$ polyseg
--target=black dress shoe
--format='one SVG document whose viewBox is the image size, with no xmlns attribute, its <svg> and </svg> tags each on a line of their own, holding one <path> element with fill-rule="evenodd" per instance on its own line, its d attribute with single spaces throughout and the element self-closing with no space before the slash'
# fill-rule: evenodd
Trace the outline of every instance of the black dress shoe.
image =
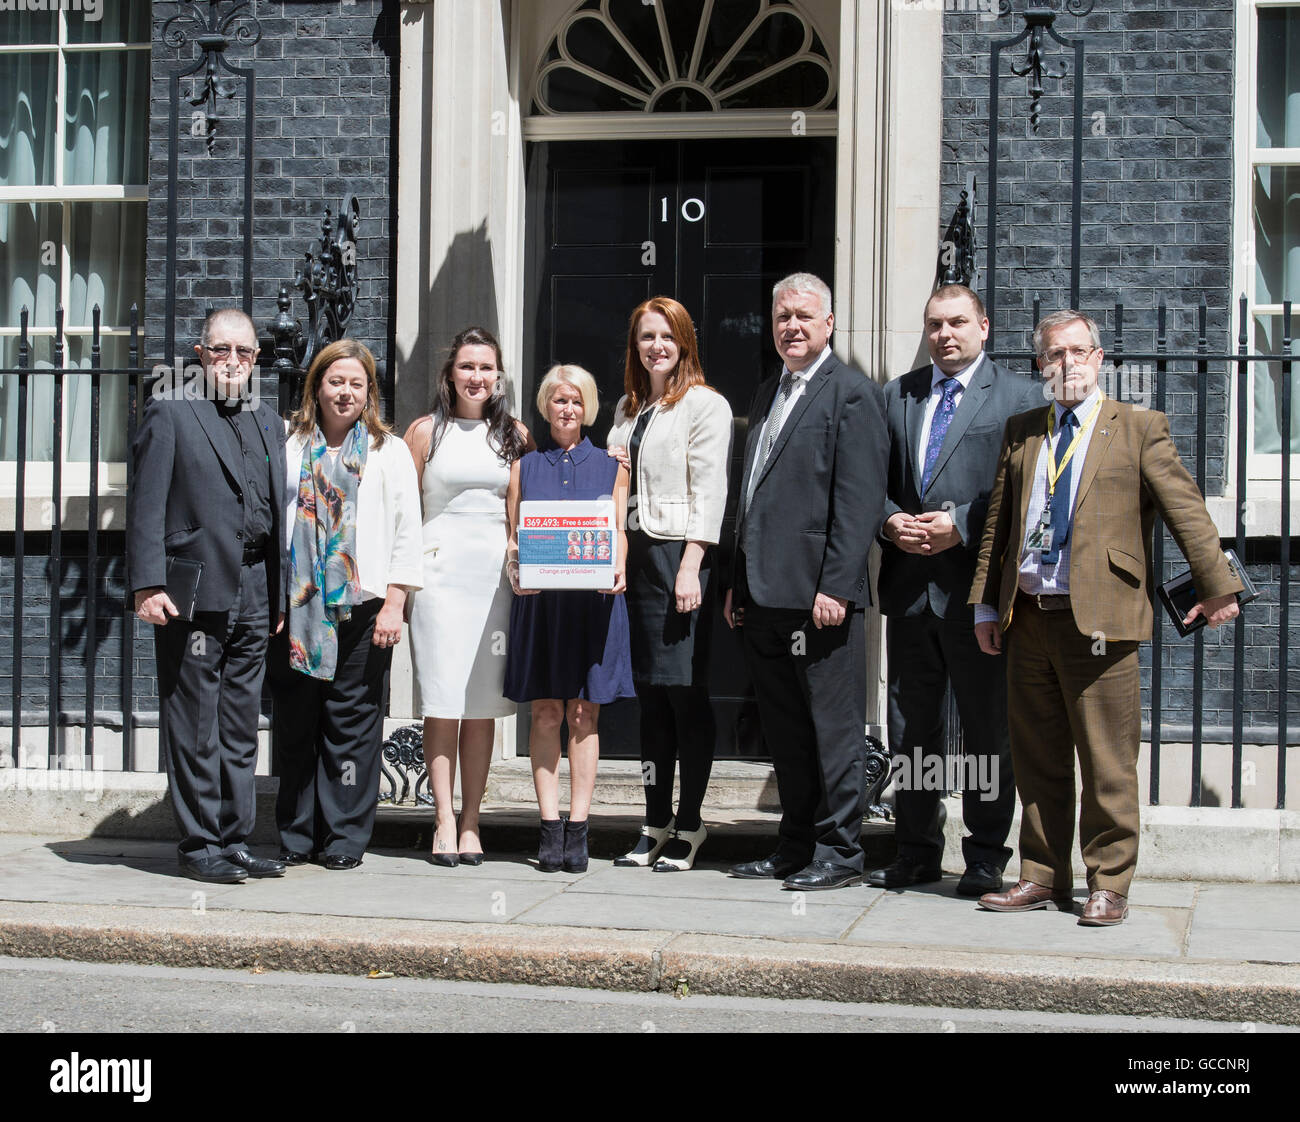
<svg viewBox="0 0 1300 1122">
<path fill-rule="evenodd" d="M 182 875 L 195 880 L 211 883 L 224 883 L 228 884 L 243 883 L 249 874 L 245 869 L 220 856 L 189 859 L 180 859 L 179 868 Z"/>
<path fill-rule="evenodd" d="M 972 862 L 966 869 L 958 884 L 956 891 L 961 896 L 976 897 L 989 893 L 1001 892 L 1003 885 L 1002 870 L 992 863 L 986 862 Z"/>
<path fill-rule="evenodd" d="M 325 869 L 333 871 L 341 871 L 353 869 L 359 866 L 362 862 L 361 858 L 343 854 L 323 854 L 320 863 Z"/>
<path fill-rule="evenodd" d="M 856 870 L 824 861 L 814 860 L 806 868 L 785 878 L 783 888 L 792 890 L 807 891 L 827 890 L 857 885 L 862 883 L 862 874 Z"/>
<path fill-rule="evenodd" d="M 282 849 L 278 856 L 277 860 L 286 866 L 300 866 L 309 863 L 312 859 L 312 854 Z"/>
<path fill-rule="evenodd" d="M 729 872 L 731 876 L 744 879 L 775 879 L 782 880 L 803 868 L 806 862 L 789 859 L 778 853 L 762 859 L 732 866 Z"/>
<path fill-rule="evenodd" d="M 438 852 L 429 854 L 427 860 L 436 866 L 453 868 L 457 866 L 459 862 L 459 856 L 457 853 Z"/>
<path fill-rule="evenodd" d="M 894 862 L 883 868 L 872 871 L 867 878 L 867 883 L 874 887 L 891 889 L 939 881 L 942 877 L 941 868 L 937 865 L 926 865 L 903 856 L 898 856 Z"/>
<path fill-rule="evenodd" d="M 255 857 L 249 851 L 245 850 L 224 855 L 228 861 L 247 871 L 248 875 L 255 878 L 272 877 L 282 876 L 285 871 L 285 863 L 275 860 Z"/>
<path fill-rule="evenodd" d="M 471 866 L 478 866 L 482 864 L 484 860 L 484 854 L 481 852 L 461 852 L 457 854 L 459 864 Z"/>
</svg>

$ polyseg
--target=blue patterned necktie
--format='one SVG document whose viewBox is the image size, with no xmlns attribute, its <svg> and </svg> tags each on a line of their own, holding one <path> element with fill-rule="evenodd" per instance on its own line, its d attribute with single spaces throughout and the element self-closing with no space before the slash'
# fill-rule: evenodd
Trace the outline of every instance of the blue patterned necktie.
<svg viewBox="0 0 1300 1122">
<path fill-rule="evenodd" d="M 1052 536 L 1051 549 L 1042 551 L 1041 560 L 1043 564 L 1056 564 L 1059 560 L 1061 549 L 1068 539 L 1070 529 L 1071 513 L 1070 491 L 1074 457 L 1070 458 L 1057 479 L 1051 498 L 1051 524 Z M 1055 466 L 1060 469 L 1061 462 L 1073 441 L 1078 424 L 1078 419 L 1071 409 L 1061 414 L 1060 431 L 1054 455 Z"/>
<path fill-rule="evenodd" d="M 944 439 L 956 410 L 956 398 L 961 389 L 961 382 L 956 377 L 949 377 L 940 383 L 943 388 L 943 395 L 932 419 L 926 450 L 921 490 L 922 498 L 928 490 Z"/>
</svg>

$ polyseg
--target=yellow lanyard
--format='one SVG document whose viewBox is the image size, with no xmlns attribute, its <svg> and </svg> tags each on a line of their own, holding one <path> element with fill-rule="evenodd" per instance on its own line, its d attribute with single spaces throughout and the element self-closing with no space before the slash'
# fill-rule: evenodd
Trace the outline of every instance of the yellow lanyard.
<svg viewBox="0 0 1300 1122">
<path fill-rule="evenodd" d="M 1104 393 L 1102 393 L 1087 420 L 1080 425 L 1079 430 L 1069 445 L 1058 466 L 1055 462 L 1051 442 L 1055 426 L 1055 408 L 1050 409 L 1048 418 L 1047 495 L 1049 510 L 1052 496 L 1057 482 L 1072 458 L 1077 447 L 1096 418 L 1105 399 Z"/>
</svg>

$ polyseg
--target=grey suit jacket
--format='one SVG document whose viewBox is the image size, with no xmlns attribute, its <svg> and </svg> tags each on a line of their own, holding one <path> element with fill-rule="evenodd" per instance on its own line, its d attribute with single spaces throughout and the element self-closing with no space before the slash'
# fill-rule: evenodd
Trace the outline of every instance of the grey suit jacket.
<svg viewBox="0 0 1300 1122">
<path fill-rule="evenodd" d="M 907 553 L 884 539 L 877 587 L 880 610 L 887 616 L 912 616 L 928 612 L 945 619 L 973 619 L 973 609 L 966 603 L 977 561 L 989 495 L 994 482 L 1005 424 L 1011 416 L 1041 406 L 1045 401 L 1041 384 L 1005 369 L 986 356 L 974 372 L 946 434 L 925 498 L 919 494 L 924 465 L 919 443 L 927 400 L 931 394 L 932 368 L 929 363 L 887 384 L 884 389 L 889 437 L 889 468 L 884 520 L 901 511 L 909 514 L 948 509 L 961 538 L 961 543 L 932 557 Z"/>
</svg>

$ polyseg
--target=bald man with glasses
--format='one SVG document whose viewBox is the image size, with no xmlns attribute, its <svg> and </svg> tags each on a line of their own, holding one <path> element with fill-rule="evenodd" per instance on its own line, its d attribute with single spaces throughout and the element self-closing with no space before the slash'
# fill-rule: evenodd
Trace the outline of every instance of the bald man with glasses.
<svg viewBox="0 0 1300 1122">
<path fill-rule="evenodd" d="M 251 855 L 246 844 L 254 825 L 258 719 L 268 637 L 283 624 L 288 566 L 284 555 L 285 435 L 281 417 L 253 394 L 258 345 L 253 321 L 239 309 L 222 309 L 208 315 L 196 350 L 203 368 L 203 378 L 160 383 L 146 406 L 133 451 L 135 470 L 128 502 L 129 571 L 137 617 L 154 625 L 159 694 L 159 742 L 181 838 L 177 852 L 182 876 L 213 883 L 240 883 L 248 877 L 282 876 L 284 864 Z M 192 612 L 168 592 L 191 587 L 195 564 L 201 565 Z"/>
</svg>

